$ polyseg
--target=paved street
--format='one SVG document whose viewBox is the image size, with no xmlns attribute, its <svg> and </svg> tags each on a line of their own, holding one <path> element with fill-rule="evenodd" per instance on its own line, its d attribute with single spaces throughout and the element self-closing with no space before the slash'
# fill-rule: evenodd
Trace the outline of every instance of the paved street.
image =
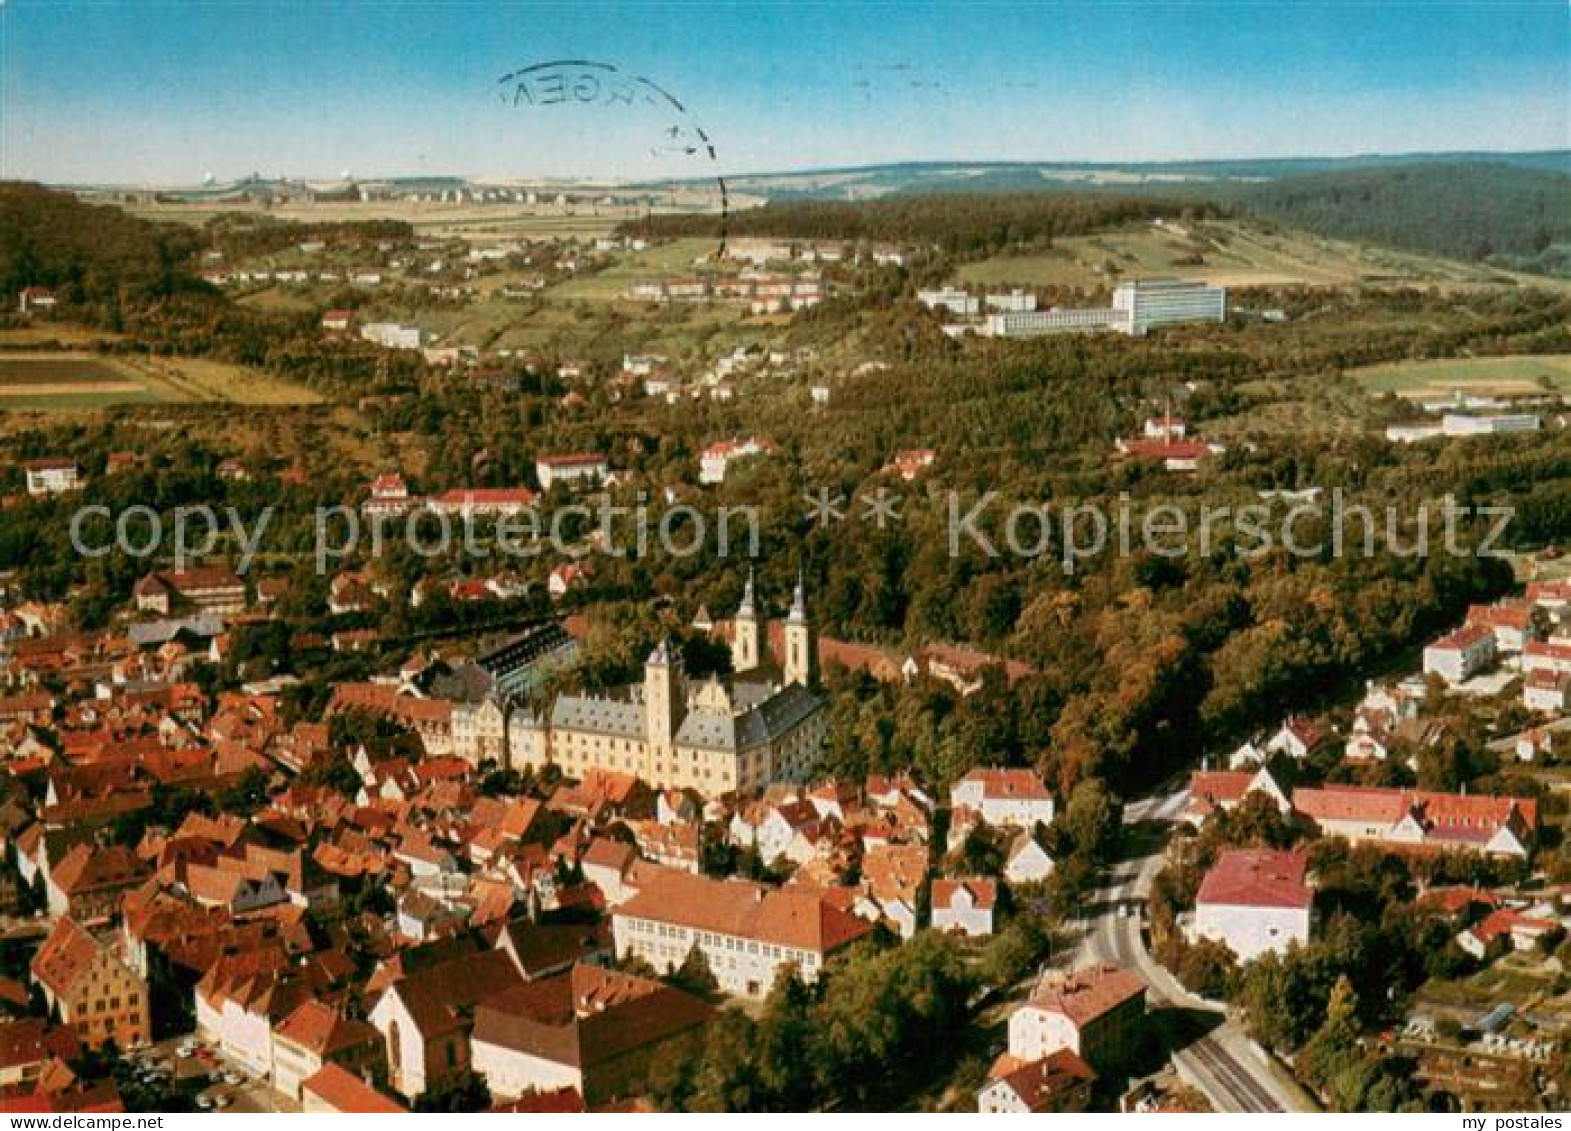
<svg viewBox="0 0 1571 1131">
<path fill-rule="evenodd" d="M 1161 866 L 1166 835 L 1183 811 L 1188 793 L 1182 790 L 1136 801 L 1126 807 L 1124 821 L 1129 839 L 1137 841 L 1136 855 L 1121 861 L 1109 874 L 1104 885 L 1088 905 L 1075 966 L 1107 960 L 1140 974 L 1149 986 L 1148 1002 L 1152 1011 L 1179 1010 L 1187 1023 L 1175 1028 L 1195 1036 L 1171 1053 L 1176 1066 L 1203 1092 L 1216 1110 L 1226 1112 L 1275 1112 L 1308 1110 L 1301 1095 L 1264 1061 L 1261 1053 L 1245 1033 L 1216 1005 L 1189 993 L 1149 954 L 1142 933 L 1145 899 Z"/>
</svg>

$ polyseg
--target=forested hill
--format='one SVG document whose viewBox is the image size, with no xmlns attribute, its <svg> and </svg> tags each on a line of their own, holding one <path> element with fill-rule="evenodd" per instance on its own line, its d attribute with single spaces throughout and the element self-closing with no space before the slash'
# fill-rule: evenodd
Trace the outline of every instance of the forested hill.
<svg viewBox="0 0 1571 1131">
<path fill-rule="evenodd" d="M 46 285 L 60 290 L 67 302 L 102 305 L 159 298 L 204 286 L 190 272 L 201 239 L 200 233 L 182 226 L 158 224 L 135 217 L 117 207 L 86 204 L 72 195 L 25 183 L 0 182 L 0 294 L 11 294 L 28 285 Z"/>
<path fill-rule="evenodd" d="M 829 201 L 780 201 L 730 216 L 725 224 L 729 236 L 884 242 L 927 242 L 955 255 L 989 254 L 1006 247 L 1048 246 L 1057 237 L 1087 234 L 1129 223 L 1176 216 L 1187 210 L 1207 210 L 1194 200 L 1063 192 L 996 195 L 929 195 L 897 196 L 857 203 Z M 660 215 L 625 225 L 662 236 L 718 234 L 722 222 L 716 215 Z"/>
<path fill-rule="evenodd" d="M 1303 175 L 1232 190 L 1238 200 L 1250 210 L 1293 226 L 1331 237 L 1359 240 L 1459 259 L 1484 260 L 1522 269 L 1562 273 L 1571 268 L 1571 174 L 1495 163 L 1479 163 L 1431 164 Z"/>
</svg>

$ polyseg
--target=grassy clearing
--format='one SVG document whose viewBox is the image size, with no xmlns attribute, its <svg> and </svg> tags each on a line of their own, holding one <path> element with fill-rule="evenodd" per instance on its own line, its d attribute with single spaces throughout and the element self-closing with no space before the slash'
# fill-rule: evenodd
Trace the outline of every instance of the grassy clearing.
<svg viewBox="0 0 1571 1131">
<path fill-rule="evenodd" d="M 127 358 L 68 352 L 32 352 L 0 355 L 0 411 L 16 412 L 89 411 L 124 405 L 171 403 L 223 403 L 266 406 L 282 406 L 315 403 L 321 399 L 311 391 L 243 367 L 205 359 L 181 358 Z"/>
<path fill-rule="evenodd" d="M 1415 399 L 1445 396 L 1457 390 L 1482 395 L 1535 395 L 1555 391 L 1571 394 L 1571 355 L 1522 355 L 1524 356 L 1410 361 L 1355 370 L 1350 374 L 1370 393 L 1377 394 L 1389 392 Z"/>
</svg>

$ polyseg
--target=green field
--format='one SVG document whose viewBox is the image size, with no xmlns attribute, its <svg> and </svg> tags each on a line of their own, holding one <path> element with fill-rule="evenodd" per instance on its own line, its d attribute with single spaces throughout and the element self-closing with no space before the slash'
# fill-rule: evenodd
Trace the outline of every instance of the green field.
<svg viewBox="0 0 1571 1131">
<path fill-rule="evenodd" d="M 297 405 L 319 401 L 315 393 L 242 367 L 204 359 L 180 358 L 128 358 L 73 352 L 0 352 L 0 412 L 63 412 L 86 411 L 126 405 L 178 403 L 225 403 L 249 405 Z"/>
<path fill-rule="evenodd" d="M 1332 286 L 1389 286 L 1428 285 L 1458 289 L 1530 284 L 1571 292 L 1567 281 L 1516 275 L 1476 265 L 1328 239 L 1248 221 L 1208 221 L 1184 225 L 1147 226 L 1109 233 L 1059 239 L 1050 252 L 1023 256 L 996 256 L 960 267 L 958 281 L 979 286 L 1057 286 L 1088 290 L 1109 288 L 1121 279 L 1180 275 L 1230 287 L 1305 285 Z"/>
<path fill-rule="evenodd" d="M 1479 395 L 1510 396 L 1530 396 L 1552 391 L 1571 394 L 1571 355 L 1522 355 L 1524 356 L 1410 361 L 1355 370 L 1350 373 L 1370 394 L 1392 392 L 1404 397 L 1426 399 L 1445 396 L 1457 390 Z"/>
</svg>

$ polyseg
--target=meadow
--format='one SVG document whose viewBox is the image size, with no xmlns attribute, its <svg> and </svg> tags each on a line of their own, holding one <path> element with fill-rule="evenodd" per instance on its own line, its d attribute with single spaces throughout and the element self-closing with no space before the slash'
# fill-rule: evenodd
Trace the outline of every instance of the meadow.
<svg viewBox="0 0 1571 1131">
<path fill-rule="evenodd" d="M 1522 355 L 1505 357 L 1418 360 L 1377 366 L 1351 371 L 1350 375 L 1367 391 L 1374 394 L 1390 392 L 1406 398 L 1431 399 L 1446 396 L 1456 391 L 1484 396 L 1532 396 L 1554 391 L 1571 395 L 1571 355 Z"/>
<path fill-rule="evenodd" d="M 321 399 L 311 391 L 240 366 L 205 359 L 185 358 L 134 358 L 65 351 L 0 353 L 0 412 L 60 412 L 89 411 L 136 404 L 209 403 L 279 406 L 315 403 Z"/>
</svg>

